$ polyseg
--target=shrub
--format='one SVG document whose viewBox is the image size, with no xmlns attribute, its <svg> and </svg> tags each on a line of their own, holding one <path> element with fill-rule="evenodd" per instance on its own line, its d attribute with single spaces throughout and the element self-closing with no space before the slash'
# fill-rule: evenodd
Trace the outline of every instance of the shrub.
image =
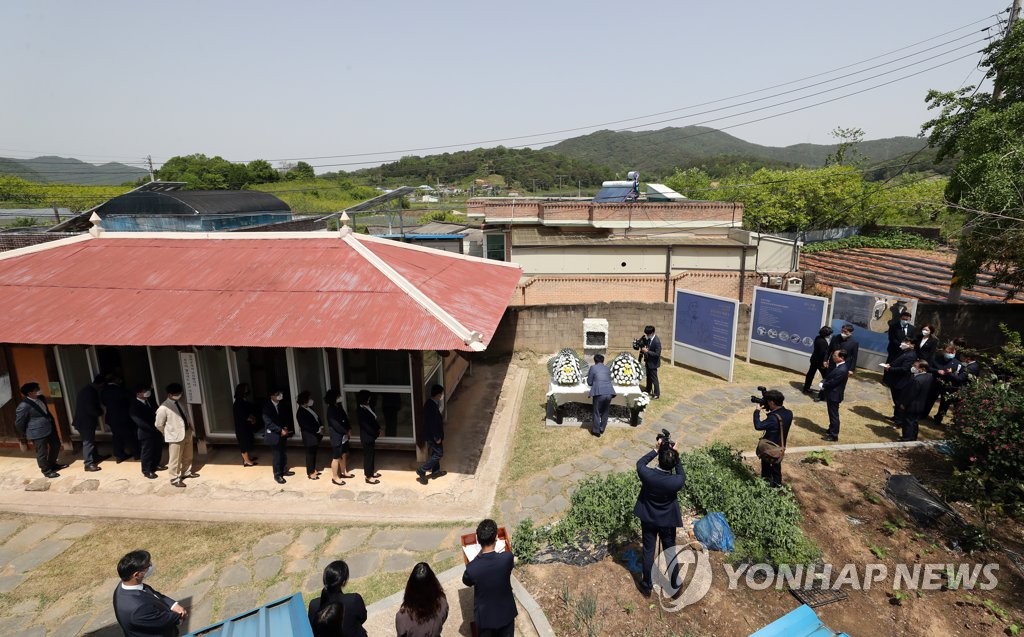
<svg viewBox="0 0 1024 637">
<path fill-rule="evenodd" d="M 1004 329 L 1007 342 L 994 365 L 1004 377 L 982 376 L 958 391 L 960 403 L 955 410 L 948 437 L 957 469 L 944 489 L 948 498 L 970 501 L 975 504 L 987 522 L 990 513 L 1000 514 L 1007 509 L 1019 515 L 1024 509 L 1024 376 L 1020 367 L 1021 336 Z"/>
<path fill-rule="evenodd" d="M 799 526 L 802 517 L 792 492 L 772 489 L 743 463 L 738 453 L 723 444 L 717 444 L 681 454 L 687 477 L 687 487 L 680 492 L 680 505 L 705 513 L 716 511 L 724 513 L 736 537 L 735 558 L 761 562 L 799 564 L 812 562 L 821 552 L 803 533 Z M 514 534 L 517 558 L 530 562 L 544 544 L 551 544 L 557 548 L 578 544 L 584 536 L 596 543 L 634 539 L 639 535 L 640 523 L 632 512 L 641 486 L 635 471 L 584 478 L 572 496 L 570 508 L 563 519 L 550 526 L 537 528 L 530 519 L 520 523 Z"/>
<path fill-rule="evenodd" d="M 936 242 L 920 236 L 900 231 L 893 231 L 876 236 L 869 236 L 859 235 L 841 239 L 811 243 L 801 248 L 802 253 L 807 254 L 851 248 L 894 248 L 933 250 L 937 246 Z"/>
</svg>

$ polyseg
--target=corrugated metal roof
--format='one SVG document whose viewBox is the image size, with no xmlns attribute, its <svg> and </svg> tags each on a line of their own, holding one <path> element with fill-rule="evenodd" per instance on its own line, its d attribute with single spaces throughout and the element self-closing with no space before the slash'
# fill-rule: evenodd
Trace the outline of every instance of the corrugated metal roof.
<svg viewBox="0 0 1024 637">
<path fill-rule="evenodd" d="M 313 633 L 308 617 L 302 594 L 296 593 L 292 596 L 275 601 L 225 620 L 189 633 L 183 637 L 312 637 Z"/>
<path fill-rule="evenodd" d="M 108 233 L 100 237 L 0 255 L 0 342 L 35 344 L 93 344 L 98 345 L 306 347 L 463 350 L 477 349 L 464 342 L 464 332 L 480 331 L 483 344 L 489 341 L 513 293 L 522 269 L 505 264 L 354 234 L 345 239 L 326 233 L 172 234 Z M 444 311 L 456 319 L 465 330 L 444 321 Z M 430 299 L 417 298 L 413 286 Z M 389 276 L 389 265 L 398 276 Z"/>
</svg>

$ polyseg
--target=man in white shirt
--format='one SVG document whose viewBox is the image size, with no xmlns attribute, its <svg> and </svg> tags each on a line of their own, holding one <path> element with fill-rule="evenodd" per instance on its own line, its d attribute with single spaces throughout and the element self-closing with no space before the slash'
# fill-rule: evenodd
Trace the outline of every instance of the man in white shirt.
<svg viewBox="0 0 1024 637">
<path fill-rule="evenodd" d="M 158 592 L 142 581 L 152 575 L 154 569 L 150 553 L 144 550 L 137 550 L 127 554 L 119 561 L 117 569 L 121 581 L 115 588 L 113 599 L 115 616 L 126 637 L 170 637 L 178 635 L 178 625 L 188 615 L 187 610 L 174 600 Z"/>
</svg>

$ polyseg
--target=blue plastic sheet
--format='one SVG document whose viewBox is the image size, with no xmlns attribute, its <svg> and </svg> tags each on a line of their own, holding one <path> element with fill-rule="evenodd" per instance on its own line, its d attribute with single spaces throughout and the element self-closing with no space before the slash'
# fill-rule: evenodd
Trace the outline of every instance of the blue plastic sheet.
<svg viewBox="0 0 1024 637">
<path fill-rule="evenodd" d="M 711 512 L 694 524 L 694 535 L 707 549 L 726 552 L 732 552 L 734 548 L 734 536 L 722 512 Z"/>
</svg>

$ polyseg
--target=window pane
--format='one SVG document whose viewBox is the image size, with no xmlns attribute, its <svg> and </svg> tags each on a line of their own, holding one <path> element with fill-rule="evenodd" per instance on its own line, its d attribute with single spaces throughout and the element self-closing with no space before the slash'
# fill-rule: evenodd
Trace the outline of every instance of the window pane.
<svg viewBox="0 0 1024 637">
<path fill-rule="evenodd" d="M 344 365 L 344 383 L 351 385 L 410 385 L 409 353 L 402 351 L 367 350 L 344 350 L 342 354 Z"/>
<path fill-rule="evenodd" d="M 505 238 L 503 234 L 486 234 L 486 257 L 489 259 L 503 261 L 505 260 Z"/>
<path fill-rule="evenodd" d="M 235 352 L 237 367 L 239 374 L 239 382 L 249 383 L 252 390 L 252 399 L 261 409 L 268 399 L 271 391 L 278 390 L 284 392 L 283 404 L 293 411 L 294 399 L 290 394 L 286 352 L 284 348 L 240 348 Z"/>
<path fill-rule="evenodd" d="M 433 350 L 422 351 L 423 363 L 423 377 L 427 377 L 433 372 L 435 367 L 440 364 L 441 358 L 437 352 Z"/>
<path fill-rule="evenodd" d="M 65 386 L 62 388 L 69 411 L 73 419 L 78 392 L 92 382 L 92 378 L 85 348 L 81 346 L 58 346 L 58 352 L 64 377 Z"/>
<path fill-rule="evenodd" d="M 370 406 L 376 415 L 381 427 L 381 438 L 413 439 L 413 427 L 411 401 L 411 394 L 405 393 L 375 393 L 371 393 Z M 346 409 L 353 426 L 353 437 L 358 438 L 358 410 L 356 400 L 357 392 L 346 392 Z"/>
<path fill-rule="evenodd" d="M 202 396 L 210 422 L 206 423 L 207 430 L 212 433 L 234 433 L 233 412 L 233 387 L 231 387 L 225 351 L 221 348 L 203 347 L 198 350 L 198 359 L 202 389 Z"/>
</svg>

